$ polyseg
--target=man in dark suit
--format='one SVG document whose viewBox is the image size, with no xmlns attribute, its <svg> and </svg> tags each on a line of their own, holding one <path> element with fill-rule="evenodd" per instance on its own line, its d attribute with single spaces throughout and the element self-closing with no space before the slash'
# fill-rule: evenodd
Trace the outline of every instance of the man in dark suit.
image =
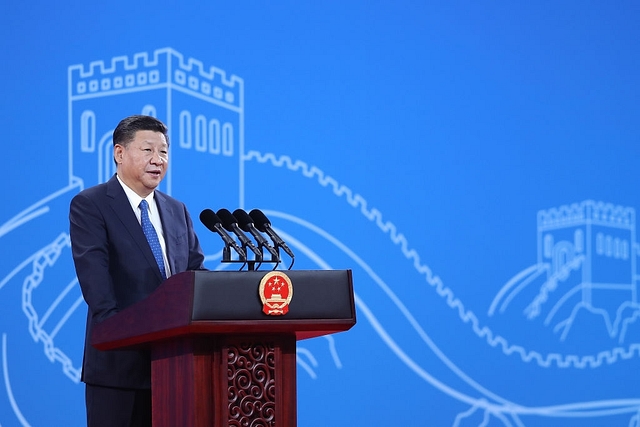
<svg viewBox="0 0 640 427">
<path fill-rule="evenodd" d="M 86 385 L 87 422 L 89 427 L 151 426 L 150 357 L 147 351 L 129 350 L 99 351 L 90 345 L 92 326 L 145 298 L 161 284 L 165 277 L 188 270 L 204 270 L 204 256 L 194 231 L 192 221 L 184 204 L 156 189 L 167 172 L 169 143 L 166 126 L 157 119 L 147 116 L 131 116 L 121 121 L 113 132 L 114 158 L 117 165 L 116 174 L 107 182 L 85 190 L 74 197 L 70 206 L 70 231 L 72 251 L 76 272 L 88 310 L 82 378 Z"/>
</svg>

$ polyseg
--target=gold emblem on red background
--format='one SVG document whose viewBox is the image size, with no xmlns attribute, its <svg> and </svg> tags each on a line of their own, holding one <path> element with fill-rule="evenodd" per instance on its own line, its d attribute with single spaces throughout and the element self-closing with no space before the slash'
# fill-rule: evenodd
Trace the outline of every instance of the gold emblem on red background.
<svg viewBox="0 0 640 427">
<path fill-rule="evenodd" d="M 293 295 L 293 288 L 291 280 L 285 273 L 278 271 L 273 271 L 266 274 L 261 280 L 259 288 L 259 293 L 263 306 L 263 312 L 268 315 L 283 315 L 287 313 L 289 308 L 289 304 Z"/>
</svg>

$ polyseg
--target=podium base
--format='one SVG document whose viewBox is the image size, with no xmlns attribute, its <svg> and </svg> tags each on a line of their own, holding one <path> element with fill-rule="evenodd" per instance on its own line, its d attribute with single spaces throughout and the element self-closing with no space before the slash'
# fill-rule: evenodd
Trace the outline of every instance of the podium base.
<svg viewBox="0 0 640 427">
<path fill-rule="evenodd" d="M 185 337 L 155 344 L 152 350 L 152 406 L 154 427 L 236 427 L 244 426 L 297 427 L 296 359 L 296 335 L 210 335 Z"/>
</svg>

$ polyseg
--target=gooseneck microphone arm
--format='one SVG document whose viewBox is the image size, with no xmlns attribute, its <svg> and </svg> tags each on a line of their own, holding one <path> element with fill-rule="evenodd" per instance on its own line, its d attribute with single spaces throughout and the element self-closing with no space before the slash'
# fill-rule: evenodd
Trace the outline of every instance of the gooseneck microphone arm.
<svg viewBox="0 0 640 427">
<path fill-rule="evenodd" d="M 219 234 L 225 244 L 225 250 L 223 254 L 223 261 L 230 261 L 229 247 L 233 248 L 238 255 L 241 261 L 246 261 L 247 257 L 245 252 L 225 230 L 219 217 L 210 209 L 206 209 L 201 212 L 200 217 L 201 222 L 212 232 Z"/>
<path fill-rule="evenodd" d="M 255 226 L 253 220 L 247 212 L 242 209 L 237 209 L 233 212 L 233 216 L 237 219 L 238 226 L 245 232 L 248 232 L 253 236 L 259 247 L 265 247 L 272 256 L 272 261 L 276 262 L 280 261 L 279 253 L 276 248 L 270 245 L 266 238 L 265 238 Z"/>
<path fill-rule="evenodd" d="M 220 219 L 224 228 L 228 231 L 233 232 L 237 236 L 243 247 L 247 247 L 253 251 L 256 257 L 256 261 L 261 262 L 263 258 L 262 251 L 256 247 L 250 239 L 244 233 L 237 224 L 237 220 L 229 210 L 223 208 L 217 211 L 217 215 Z"/>
<path fill-rule="evenodd" d="M 264 232 L 270 237 L 276 247 L 280 247 L 293 259 L 295 258 L 294 254 L 281 237 L 271 228 L 271 224 L 267 217 L 261 211 L 257 209 L 253 209 L 248 215 L 252 218 L 255 226 L 259 231 Z"/>
</svg>

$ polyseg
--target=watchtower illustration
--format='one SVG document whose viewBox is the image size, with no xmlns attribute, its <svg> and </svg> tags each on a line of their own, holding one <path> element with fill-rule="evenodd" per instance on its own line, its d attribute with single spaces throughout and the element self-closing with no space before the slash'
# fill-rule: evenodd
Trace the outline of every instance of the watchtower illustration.
<svg viewBox="0 0 640 427">
<path fill-rule="evenodd" d="M 171 48 L 162 48 L 150 53 L 137 53 L 130 57 L 119 56 L 107 61 L 95 61 L 86 66 L 81 64 L 69 66 L 68 74 L 69 176 L 82 179 L 84 188 L 110 179 L 115 171 L 112 153 L 112 131 L 120 119 L 132 114 L 145 114 L 154 116 L 166 123 L 169 129 L 170 149 L 170 168 L 159 190 L 181 197 L 194 213 L 214 202 L 216 206 L 242 207 L 244 133 L 243 80 L 214 67 L 205 68 L 202 62 L 185 56 Z M 213 189 L 210 196 L 187 201 L 189 192 L 183 191 L 194 186 Z M 224 191 L 214 192 L 224 183 Z"/>
<path fill-rule="evenodd" d="M 539 211 L 537 221 L 538 245 L 538 265 L 549 265 L 548 277 L 555 278 L 547 281 L 545 298 L 552 292 L 564 295 L 564 311 L 577 303 L 587 307 L 606 311 L 611 319 L 615 319 L 619 308 L 626 303 L 637 303 L 635 210 L 631 208 L 588 200 L 581 203 L 553 209 Z M 538 304 L 544 304 L 539 293 L 537 300 Z M 555 290 L 561 282 L 562 290 Z"/>
</svg>

